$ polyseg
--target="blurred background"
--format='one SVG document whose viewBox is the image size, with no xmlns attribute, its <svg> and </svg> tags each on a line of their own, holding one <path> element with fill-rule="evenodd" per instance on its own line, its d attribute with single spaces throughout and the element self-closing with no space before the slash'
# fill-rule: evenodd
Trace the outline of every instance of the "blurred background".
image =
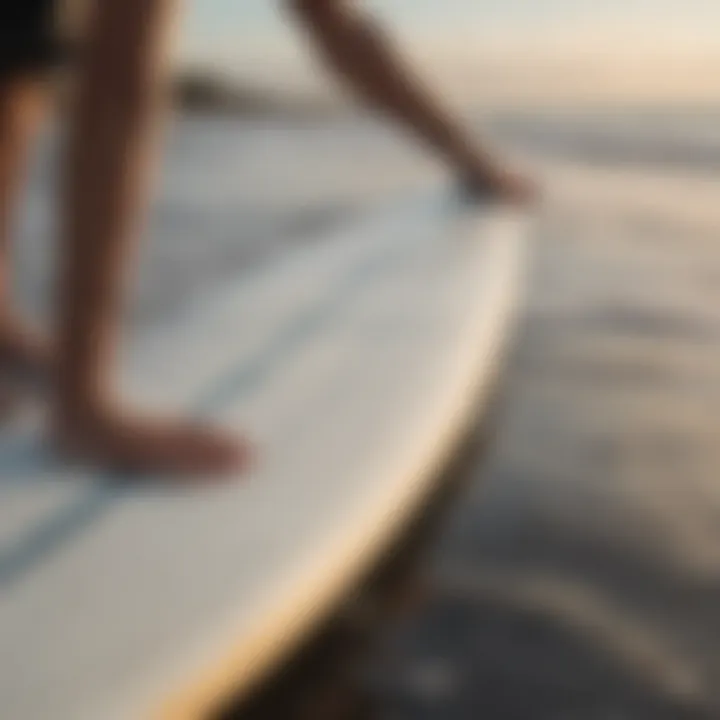
<svg viewBox="0 0 720 720">
<path fill-rule="evenodd" d="M 720 98 L 720 3 L 709 0 L 378 0 L 360 3 L 383 19 L 420 72 L 491 144 L 542 178 L 547 195 L 534 238 L 522 328 L 504 378 L 501 419 L 489 446 L 478 430 L 475 449 L 454 473 L 462 489 L 448 507 L 420 562 L 421 591 L 411 591 L 410 611 L 385 624 L 352 672 L 354 692 L 341 703 L 287 703 L 277 717 L 364 717 L 411 719 L 651 720 L 720 717 Z M 441 179 L 446 171 L 392 128 L 357 108 L 311 58 L 303 35 L 295 32 L 279 4 L 266 0 L 199 0 L 187 3 L 174 59 L 174 109 L 160 186 L 143 255 L 131 317 L 132 333 L 163 321 L 212 287 L 236 278 L 302 243 L 312 243 L 380 201 Z M 52 247 L 50 179 L 55 161 L 55 130 L 51 127 L 36 163 L 17 255 L 22 299 L 41 320 L 46 312 Z"/>
</svg>

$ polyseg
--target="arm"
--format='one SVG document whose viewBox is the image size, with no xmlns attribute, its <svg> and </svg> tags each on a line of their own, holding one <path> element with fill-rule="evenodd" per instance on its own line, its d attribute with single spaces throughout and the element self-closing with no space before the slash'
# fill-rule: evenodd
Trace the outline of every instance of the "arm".
<svg viewBox="0 0 720 720">
<path fill-rule="evenodd" d="M 328 65 L 354 89 L 366 101 L 384 111 L 427 144 L 442 158 L 459 172 L 461 177 L 476 188 L 486 193 L 512 196 L 517 199 L 528 194 L 529 184 L 506 173 L 487 151 L 477 145 L 469 135 L 447 115 L 422 84 L 404 64 L 402 59 L 372 21 L 358 12 L 344 0 L 291 0 L 290 6 L 308 30 Z"/>
</svg>

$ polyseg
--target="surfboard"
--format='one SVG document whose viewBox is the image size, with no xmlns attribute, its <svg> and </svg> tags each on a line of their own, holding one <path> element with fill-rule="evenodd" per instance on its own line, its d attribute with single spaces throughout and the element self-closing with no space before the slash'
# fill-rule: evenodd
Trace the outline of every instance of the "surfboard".
<svg viewBox="0 0 720 720">
<path fill-rule="evenodd" d="M 259 449 L 256 467 L 236 481 L 190 488 L 163 482 L 132 482 L 91 469 L 61 466 L 44 454 L 38 418 L 26 417 L 3 431 L 0 447 L 0 718 L 74 720 L 207 717 L 223 701 L 247 692 L 290 655 L 384 553 L 427 498 L 458 440 L 485 404 L 510 339 L 518 305 L 529 217 L 506 207 L 466 203 L 449 192 L 433 192 L 379 208 L 314 245 L 238 279 L 135 342 L 124 364 L 122 387 L 131 399 L 150 407 L 205 416 L 250 436 Z"/>
</svg>

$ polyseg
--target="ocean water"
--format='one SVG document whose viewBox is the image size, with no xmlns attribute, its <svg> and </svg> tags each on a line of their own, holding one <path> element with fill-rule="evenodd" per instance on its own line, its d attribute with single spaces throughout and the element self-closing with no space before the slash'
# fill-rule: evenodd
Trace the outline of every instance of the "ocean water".
<svg viewBox="0 0 720 720">
<path fill-rule="evenodd" d="M 506 372 L 502 411 L 491 447 L 462 468 L 464 484 L 424 557 L 422 597 L 402 619 L 387 625 L 354 675 L 359 694 L 351 703 L 312 715 L 285 708 L 283 717 L 369 717 L 407 719 L 651 720 L 720 717 L 720 278 L 720 113 L 655 109 L 648 112 L 509 114 L 481 118 L 489 139 L 545 182 L 545 202 L 534 239 L 522 325 Z M 401 136 L 375 122 L 359 118 L 310 123 L 177 118 L 171 125 L 156 199 L 139 258 L 135 288 L 128 310 L 128 335 L 164 322 L 201 295 L 303 244 L 318 242 L 371 206 L 443 178 L 445 171 Z M 35 163 L 16 248 L 17 298 L 39 322 L 46 323 L 52 312 L 54 140 L 51 132 Z"/>
</svg>

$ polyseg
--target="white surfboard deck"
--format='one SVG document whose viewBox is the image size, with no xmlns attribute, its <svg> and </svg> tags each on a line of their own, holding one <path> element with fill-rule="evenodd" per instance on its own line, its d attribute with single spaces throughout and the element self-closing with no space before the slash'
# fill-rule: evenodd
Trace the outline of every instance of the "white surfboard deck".
<svg viewBox="0 0 720 720">
<path fill-rule="evenodd" d="M 0 445 L 0 717 L 15 720 L 77 720 L 202 717 L 231 692 L 246 690 L 286 656 L 335 605 L 386 548 L 431 490 L 444 461 L 486 397 L 511 329 L 517 301 L 528 218 L 508 208 L 465 206 L 449 194 L 435 193 L 379 212 L 321 244 L 247 277 L 136 344 L 127 366 L 126 391 L 148 407 L 196 412 L 249 434 L 260 450 L 256 469 L 236 482 L 193 490 L 161 485 L 123 486 L 96 472 L 57 466 L 43 456 L 37 419 L 4 431 Z"/>
</svg>

